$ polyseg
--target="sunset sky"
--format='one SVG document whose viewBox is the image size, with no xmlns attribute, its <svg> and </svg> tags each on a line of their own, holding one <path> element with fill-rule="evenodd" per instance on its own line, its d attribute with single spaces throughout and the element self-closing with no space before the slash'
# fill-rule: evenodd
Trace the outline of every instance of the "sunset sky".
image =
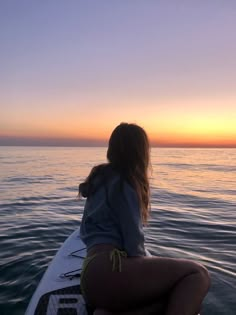
<svg viewBox="0 0 236 315">
<path fill-rule="evenodd" d="M 153 145 L 166 146 L 223 146 L 236 147 L 236 1 L 209 0 L 201 1 L 174 0 L 170 1 L 138 0 L 56 0 L 46 1 L 2 0 L 0 6 L 0 145 L 98 145 L 105 144 L 113 128 L 122 121 L 138 123 L 145 128 Z"/>
</svg>

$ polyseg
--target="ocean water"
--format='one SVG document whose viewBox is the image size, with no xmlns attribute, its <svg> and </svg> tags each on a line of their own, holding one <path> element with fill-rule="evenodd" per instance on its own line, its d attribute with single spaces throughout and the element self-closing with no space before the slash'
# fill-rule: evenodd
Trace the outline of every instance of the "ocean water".
<svg viewBox="0 0 236 315">
<path fill-rule="evenodd" d="M 192 259 L 203 263 L 211 272 L 212 286 L 204 302 L 202 315 L 236 315 L 236 149 L 167 149 L 153 148 L 151 152 L 152 160 L 151 187 L 152 198 L 151 203 L 152 209 L 150 221 L 145 229 L 146 237 L 146 245 L 153 255 L 171 257 Z M 31 297 L 48 265 L 62 243 L 80 224 L 84 201 L 76 201 L 78 184 L 84 179 L 92 166 L 105 161 L 106 148 L 66 148 L 44 147 L 0 147 L 0 315 L 23 314 Z"/>
</svg>

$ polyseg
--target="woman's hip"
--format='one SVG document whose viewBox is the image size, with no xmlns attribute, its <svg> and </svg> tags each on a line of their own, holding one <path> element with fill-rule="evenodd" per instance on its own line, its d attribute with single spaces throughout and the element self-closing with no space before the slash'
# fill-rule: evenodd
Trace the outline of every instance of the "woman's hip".
<svg viewBox="0 0 236 315">
<path fill-rule="evenodd" d="M 122 272 L 124 261 L 126 260 L 127 256 L 126 252 L 113 248 L 112 250 L 100 252 L 96 252 L 86 257 L 84 261 L 81 276 L 81 289 L 85 299 L 88 303 L 96 295 L 96 299 L 100 296 L 100 292 L 103 296 L 110 292 L 114 286 L 117 280 L 117 276 Z"/>
</svg>

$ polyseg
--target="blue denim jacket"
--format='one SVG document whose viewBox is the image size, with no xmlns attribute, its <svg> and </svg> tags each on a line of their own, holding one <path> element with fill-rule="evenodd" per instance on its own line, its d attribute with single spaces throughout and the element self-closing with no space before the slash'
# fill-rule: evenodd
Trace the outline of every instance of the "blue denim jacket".
<svg viewBox="0 0 236 315">
<path fill-rule="evenodd" d="M 118 248 L 118 249 L 126 251 L 128 256 L 145 256 L 144 237 L 143 227 L 140 208 L 136 191 L 132 188 L 130 184 L 117 173 L 105 182 L 97 181 L 97 189 L 87 197 L 80 229 L 80 236 L 88 249 L 97 244 L 111 244 Z"/>
</svg>

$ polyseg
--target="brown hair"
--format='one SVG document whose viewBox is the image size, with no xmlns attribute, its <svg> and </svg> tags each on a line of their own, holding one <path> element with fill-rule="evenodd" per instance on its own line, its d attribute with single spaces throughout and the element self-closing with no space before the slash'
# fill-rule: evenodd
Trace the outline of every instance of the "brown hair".
<svg viewBox="0 0 236 315">
<path fill-rule="evenodd" d="M 110 163 L 124 175 L 136 191 L 138 196 L 143 222 L 147 222 L 150 206 L 150 193 L 148 175 L 148 171 L 150 163 L 150 147 L 147 135 L 143 128 L 135 124 L 122 123 L 115 128 L 110 137 L 107 154 L 107 158 Z"/>
<path fill-rule="evenodd" d="M 135 124 L 121 123 L 113 131 L 110 137 L 107 153 L 107 158 L 110 165 L 116 170 L 121 173 L 124 178 L 130 183 L 137 193 L 140 206 L 143 223 L 146 223 L 148 218 L 150 206 L 150 193 L 148 175 L 148 171 L 150 164 L 150 147 L 147 135 L 143 128 Z M 86 197 L 92 192 L 93 188 L 91 184 L 93 178 L 101 171 L 106 168 L 107 164 L 102 164 L 94 167 L 91 171 L 85 182 L 79 185 L 79 195 Z"/>
</svg>

